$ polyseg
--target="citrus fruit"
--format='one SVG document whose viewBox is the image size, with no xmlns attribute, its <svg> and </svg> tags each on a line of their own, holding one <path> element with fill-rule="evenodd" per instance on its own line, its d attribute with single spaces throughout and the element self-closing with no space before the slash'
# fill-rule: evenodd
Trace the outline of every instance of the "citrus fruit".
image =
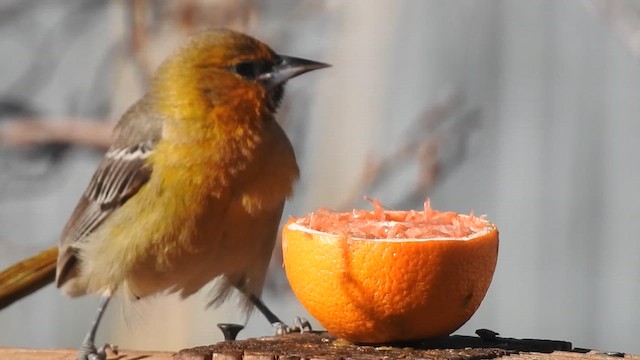
<svg viewBox="0 0 640 360">
<path fill-rule="evenodd" d="M 495 225 L 482 217 L 432 210 L 428 199 L 422 211 L 387 211 L 375 199 L 373 211 L 358 210 L 342 213 L 321 209 L 302 217 L 290 219 L 283 229 L 282 247 L 285 271 L 293 291 L 304 307 L 333 335 L 355 343 L 379 343 L 414 340 L 447 335 L 456 330 L 466 322 L 478 308 L 488 289 L 496 266 L 498 247 L 498 231 Z"/>
</svg>

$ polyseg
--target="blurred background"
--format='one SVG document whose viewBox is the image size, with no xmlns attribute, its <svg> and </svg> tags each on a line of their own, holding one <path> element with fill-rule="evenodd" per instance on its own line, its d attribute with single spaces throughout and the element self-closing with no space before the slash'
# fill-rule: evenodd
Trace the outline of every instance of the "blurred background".
<svg viewBox="0 0 640 360">
<path fill-rule="evenodd" d="M 157 0 L 1 0 L 0 5 L 0 268 L 56 244 L 61 230 L 110 141 L 110 130 L 124 110 L 142 95 L 156 66 L 190 34 L 206 27 L 228 27 L 255 35 L 281 53 L 332 63 L 334 67 L 292 81 L 279 116 L 296 149 L 302 176 L 283 216 L 300 215 L 320 207 L 343 209 L 367 206 L 363 194 L 381 199 L 390 209 L 419 208 L 428 195 L 437 209 L 486 214 L 501 230 L 500 256 L 492 285 L 477 314 L 456 333 L 472 335 L 477 328 L 488 328 L 508 337 L 544 338 L 571 341 L 575 346 L 640 353 L 640 240 L 636 232 L 640 207 L 640 2 L 629 0 L 433 1 Z M 126 348 L 174 350 L 221 340 L 216 322 L 244 322 L 233 301 L 217 310 L 204 310 L 206 291 L 183 302 L 168 296 L 140 303 L 125 321 L 120 305 L 111 307 L 98 337 Z M 51 286 L 0 312 L 0 346 L 77 347 L 86 331 L 97 306 L 97 298 L 67 299 Z M 288 288 L 277 246 L 263 298 L 286 322 L 305 313 Z M 271 326 L 255 312 L 240 338 L 270 334 Z"/>
</svg>

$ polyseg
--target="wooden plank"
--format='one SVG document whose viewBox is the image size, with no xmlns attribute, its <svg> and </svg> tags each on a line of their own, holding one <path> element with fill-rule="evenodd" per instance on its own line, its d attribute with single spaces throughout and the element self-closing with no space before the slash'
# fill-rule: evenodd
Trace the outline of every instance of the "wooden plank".
<svg viewBox="0 0 640 360">
<path fill-rule="evenodd" d="M 381 346 L 366 346 L 353 344 L 336 338 L 324 332 L 315 332 L 264 337 L 233 341 L 224 341 L 213 345 L 181 350 L 177 353 L 148 351 L 120 351 L 118 355 L 109 353 L 108 360 L 235 360 L 326 359 L 357 359 L 362 360 L 385 359 L 476 360 L 504 357 L 510 360 L 524 359 L 573 360 L 579 359 L 602 360 L 611 360 L 618 358 L 640 360 L 640 355 L 632 355 L 620 353 L 606 353 L 585 349 L 573 348 L 569 342 L 549 340 L 502 338 L 493 333 L 481 331 L 482 337 L 460 336 L 453 336 L 410 343 L 392 344 Z M 74 360 L 77 353 L 77 349 L 21 349 L 0 347 L 0 360 Z"/>
<path fill-rule="evenodd" d="M 76 349 L 36 349 L 14 348 L 0 347 L 0 360 L 75 360 L 78 350 Z M 138 360 L 142 359 L 149 360 L 173 360 L 173 353 L 169 352 L 140 351 L 121 350 L 118 355 L 108 352 L 108 360 Z"/>
<path fill-rule="evenodd" d="M 516 357 L 527 359 L 573 360 L 578 359 L 612 360 L 618 357 L 640 360 L 640 356 L 635 356 L 619 353 L 611 353 L 607 354 L 586 349 L 574 349 L 570 342 L 553 340 L 504 338 L 489 330 L 478 330 L 478 337 L 466 336 L 453 336 L 407 343 L 372 346 L 355 345 L 336 338 L 324 332 L 315 332 L 265 337 L 235 341 L 224 341 L 214 345 L 182 350 L 175 355 L 175 360 L 234 360 L 317 359 L 414 359 L 465 360 L 490 359 L 508 356 L 510 360 Z"/>
<path fill-rule="evenodd" d="M 640 355 L 633 355 L 618 353 L 616 353 L 616 356 L 608 355 L 605 353 L 594 351 L 586 353 L 558 351 L 546 354 L 544 353 L 523 353 L 515 355 L 509 357 L 509 360 L 532 360 L 536 359 L 547 360 L 575 360 L 579 359 L 602 360 L 629 359 L 640 360 Z"/>
<path fill-rule="evenodd" d="M 435 347 L 433 342 L 426 346 L 422 343 L 404 344 L 395 344 L 395 346 L 365 346 L 352 344 L 334 337 L 324 332 L 312 332 L 301 334 L 291 334 L 265 337 L 235 341 L 224 341 L 211 346 L 206 346 L 182 350 L 176 354 L 175 360 L 208 360 L 212 359 L 223 360 L 300 359 L 362 359 L 366 360 L 386 358 L 391 359 L 399 358 L 408 359 L 463 359 L 467 360 L 484 359 L 489 359 L 517 353 L 513 350 L 487 347 L 483 348 L 469 348 L 466 343 L 445 343 L 446 347 L 427 348 Z M 454 337 L 448 338 L 459 339 Z"/>
</svg>

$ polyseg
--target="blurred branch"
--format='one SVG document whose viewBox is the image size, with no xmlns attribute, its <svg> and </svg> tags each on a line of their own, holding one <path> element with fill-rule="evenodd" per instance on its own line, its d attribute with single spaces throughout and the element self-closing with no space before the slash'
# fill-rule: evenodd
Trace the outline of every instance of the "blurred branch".
<svg viewBox="0 0 640 360">
<path fill-rule="evenodd" d="M 418 175 L 416 186 L 405 193 L 403 199 L 396 204 L 400 209 L 411 205 L 417 199 L 422 202 L 426 194 L 430 192 L 437 183 L 443 181 L 450 173 L 464 162 L 468 154 L 468 146 L 472 132 L 477 128 L 481 119 L 481 112 L 479 108 L 472 108 L 464 111 L 462 115 L 453 118 L 442 124 L 442 128 L 436 129 L 434 135 L 431 139 L 420 144 L 417 150 Z"/>
<path fill-rule="evenodd" d="M 444 173 L 463 162 L 466 154 L 466 144 L 468 140 L 468 136 L 479 118 L 479 111 L 472 109 L 457 117 L 453 116 L 454 112 L 459 112 L 464 102 L 462 97 L 456 92 L 445 97 L 440 101 L 432 105 L 413 121 L 403 138 L 407 139 L 383 157 L 377 157 L 370 153 L 359 181 L 338 209 L 352 209 L 357 202 L 361 200 L 363 195 L 372 193 L 374 189 L 392 177 L 402 165 L 414 162 L 418 167 L 418 176 L 415 187 L 406 190 L 402 197 L 408 199 L 418 197 L 422 199 L 432 188 L 438 180 L 442 180 Z M 455 147 L 452 151 L 451 144 Z M 448 155 L 446 150 L 450 150 Z"/>
<path fill-rule="evenodd" d="M 114 124 L 110 122 L 78 118 L 40 118 L 23 116 L 6 118 L 0 126 L 0 199 L 29 196 L 35 195 L 46 189 L 47 180 L 61 168 L 59 161 L 66 152 L 70 145 L 78 145 L 103 151 L 110 146 L 112 129 Z"/>
<path fill-rule="evenodd" d="M 241 31 L 247 31 L 250 23 L 255 16 L 260 2 L 252 0 L 179 0 L 172 3 L 172 6 L 169 11 L 165 16 L 173 20 L 175 25 L 187 35 L 204 28 L 221 27 L 226 27 Z"/>
<path fill-rule="evenodd" d="M 130 27 L 131 49 L 136 67 L 138 70 L 141 80 L 146 87 L 152 75 L 152 67 L 148 55 L 149 41 L 147 33 L 147 26 L 148 4 L 146 0 L 133 0 L 129 2 L 130 10 Z"/>
<path fill-rule="evenodd" d="M 640 58 L 640 7 L 637 1 L 613 0 L 590 0 L 584 4 L 604 21 L 615 32 L 616 32 L 624 43 L 629 49 L 634 57 Z"/>
<path fill-rule="evenodd" d="M 107 149 L 112 143 L 111 135 L 114 124 L 110 122 L 92 120 L 76 118 L 59 118 L 57 119 L 18 119 L 4 123 L 0 128 L 0 144 L 20 147 L 55 143 L 59 143 L 86 146 L 101 149 Z"/>
<path fill-rule="evenodd" d="M 42 0 L 22 0 L 20 1 L 16 1 L 13 3 L 3 4 L 0 13 L 0 26 L 6 27 L 13 24 L 14 21 L 19 21 L 21 17 L 25 12 L 32 11 L 35 6 L 42 4 Z"/>
<path fill-rule="evenodd" d="M 199 9 L 197 0 L 182 0 L 178 1 L 176 15 L 178 22 L 179 26 L 189 31 L 191 31 L 198 26 L 198 13 Z"/>
<path fill-rule="evenodd" d="M 68 50 L 81 40 L 85 28 L 91 24 L 93 17 L 87 15 L 99 12 L 104 4 L 101 0 L 80 1 L 72 5 L 68 12 L 46 33 L 37 41 L 37 45 L 28 45 L 34 49 L 31 62 L 25 71 L 7 87 L 14 96 L 19 95 L 32 97 L 37 95 L 55 75 Z M 25 44 L 31 44 L 35 41 L 31 38 L 19 39 Z M 33 35 L 29 32 L 24 32 L 22 36 Z M 5 14 L 2 10 L 0 14 Z"/>
<path fill-rule="evenodd" d="M 153 49 L 157 42 L 166 41 L 166 34 L 159 30 L 162 26 L 170 28 L 175 33 L 192 34 L 200 29 L 216 27 L 229 27 L 244 31 L 254 15 L 256 6 L 250 0 L 221 0 L 213 1 L 191 0 L 165 1 L 132 0 L 125 3 L 129 29 L 127 33 L 130 45 L 129 49 L 134 65 L 138 71 L 143 89 L 147 87 L 153 74 Z"/>
</svg>

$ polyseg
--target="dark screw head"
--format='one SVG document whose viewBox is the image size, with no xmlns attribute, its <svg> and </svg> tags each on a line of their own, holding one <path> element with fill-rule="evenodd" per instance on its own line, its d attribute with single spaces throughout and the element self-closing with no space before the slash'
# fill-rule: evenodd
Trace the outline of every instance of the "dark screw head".
<svg viewBox="0 0 640 360">
<path fill-rule="evenodd" d="M 497 337 L 500 334 L 496 332 L 488 329 L 478 329 L 474 332 L 482 339 L 480 340 L 488 342 L 495 341 L 496 341 Z"/>
<path fill-rule="evenodd" d="M 236 338 L 238 334 L 244 327 L 243 325 L 227 323 L 220 323 L 216 325 L 218 326 L 218 327 L 222 332 L 224 336 L 225 341 L 231 341 L 236 340 Z"/>
</svg>

